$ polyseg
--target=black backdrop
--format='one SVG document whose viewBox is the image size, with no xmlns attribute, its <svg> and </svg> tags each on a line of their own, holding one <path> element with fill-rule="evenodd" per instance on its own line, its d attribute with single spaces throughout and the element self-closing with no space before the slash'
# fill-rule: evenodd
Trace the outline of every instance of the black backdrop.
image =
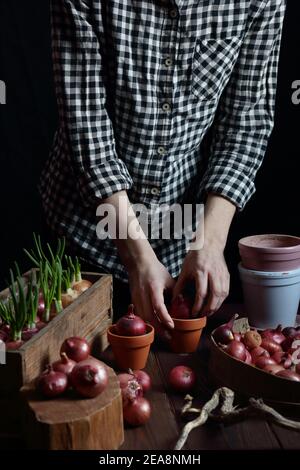
<svg viewBox="0 0 300 470">
<path fill-rule="evenodd" d="M 57 117 L 51 69 L 49 20 L 49 0 L 0 0 L 0 80 L 5 81 L 7 88 L 7 104 L 0 106 L 0 285 L 6 278 L 9 265 L 16 259 L 20 260 L 23 268 L 27 266 L 21 248 L 30 245 L 32 238 L 32 232 L 41 230 L 42 220 L 42 213 L 36 186 L 41 168 L 48 154 L 57 122 Z M 270 232 L 300 235 L 299 192 L 297 158 L 300 146 L 300 106 L 292 104 L 292 83 L 296 80 L 300 80 L 299 28 L 300 20 L 300 2 L 296 0 L 288 0 L 281 55 L 276 120 L 275 127 L 264 164 L 258 175 L 256 183 L 257 192 L 245 209 L 234 221 L 229 240 L 226 255 L 232 276 L 231 300 L 236 300 L 241 296 L 237 273 L 238 254 L 237 242 L 240 237 L 249 234 Z"/>
</svg>

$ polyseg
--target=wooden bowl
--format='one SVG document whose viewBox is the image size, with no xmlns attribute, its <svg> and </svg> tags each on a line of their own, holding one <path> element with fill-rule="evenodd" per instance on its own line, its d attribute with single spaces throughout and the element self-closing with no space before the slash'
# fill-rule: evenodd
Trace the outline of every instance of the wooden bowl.
<svg viewBox="0 0 300 470">
<path fill-rule="evenodd" d="M 212 378 L 215 383 L 221 386 L 225 386 L 247 397 L 262 398 L 267 401 L 281 404 L 296 405 L 300 405 L 300 382 L 297 382 L 279 377 L 263 371 L 253 366 L 236 359 L 229 355 L 218 346 L 213 337 L 214 331 L 210 337 L 211 351 L 209 363 L 209 370 Z"/>
</svg>

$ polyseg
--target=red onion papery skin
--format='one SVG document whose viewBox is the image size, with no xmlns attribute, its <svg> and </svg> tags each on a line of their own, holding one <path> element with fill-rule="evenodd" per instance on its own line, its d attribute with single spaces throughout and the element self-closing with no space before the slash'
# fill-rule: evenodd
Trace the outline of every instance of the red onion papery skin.
<svg viewBox="0 0 300 470">
<path fill-rule="evenodd" d="M 142 370 L 134 370 L 133 373 L 138 382 L 142 388 L 143 392 L 145 393 L 150 390 L 152 385 L 150 376 L 144 371 Z"/>
<path fill-rule="evenodd" d="M 30 329 L 31 328 L 27 328 L 22 331 L 22 340 L 25 341 L 29 341 L 33 336 L 39 332 L 39 329 L 37 327 Z"/>
<path fill-rule="evenodd" d="M 264 356 L 266 357 L 270 357 L 270 354 L 266 350 L 261 347 L 257 347 L 257 348 L 252 349 L 250 353 L 251 353 L 251 355 L 253 363 L 258 359 L 258 357 Z"/>
<path fill-rule="evenodd" d="M 55 361 L 52 365 L 53 370 L 58 372 L 62 372 L 67 375 L 68 378 L 70 374 L 77 363 L 73 360 L 69 359 L 65 352 L 60 354 L 61 358 L 61 359 L 57 361 Z"/>
<path fill-rule="evenodd" d="M 262 341 L 262 339 L 259 333 L 255 330 L 250 330 L 245 333 L 244 336 L 242 340 L 246 347 L 250 350 L 260 346 Z"/>
<path fill-rule="evenodd" d="M 179 294 L 172 302 L 169 311 L 169 313 L 172 318 L 179 319 L 190 319 L 191 317 L 192 303 L 191 299 L 185 297 L 181 294 Z"/>
<path fill-rule="evenodd" d="M 149 401 L 142 397 L 138 397 L 133 403 L 129 403 L 123 410 L 124 421 L 128 424 L 132 426 L 139 426 L 145 424 L 149 419 L 151 415 L 151 407 Z"/>
<path fill-rule="evenodd" d="M 129 307 L 128 312 L 125 316 L 121 317 L 117 322 L 115 326 L 115 334 L 122 336 L 140 336 L 146 334 L 147 330 L 147 326 L 143 319 L 138 316 L 134 314 L 134 307 L 132 303 Z"/>
<path fill-rule="evenodd" d="M 1 327 L 1 331 L 5 332 L 8 336 L 9 334 L 10 336 L 11 328 L 10 326 L 5 324 L 6 325 L 2 325 Z"/>
<path fill-rule="evenodd" d="M 283 350 L 283 351 L 287 352 L 292 346 L 292 344 L 294 340 L 292 337 L 288 337 L 282 342 L 281 346 Z"/>
<path fill-rule="evenodd" d="M 264 371 L 275 375 L 280 371 L 285 369 L 279 364 L 268 364 L 264 369 Z"/>
<path fill-rule="evenodd" d="M 228 323 L 222 325 L 215 329 L 213 336 L 215 341 L 219 344 L 221 345 L 225 345 L 229 344 L 233 339 L 234 341 L 234 335 L 232 330 L 234 323 L 234 322 L 238 316 L 237 314 L 232 317 Z"/>
<path fill-rule="evenodd" d="M 18 341 L 10 341 L 6 342 L 6 349 L 9 350 L 16 350 L 20 348 L 24 343 L 24 341 L 20 340 L 16 340 Z"/>
<path fill-rule="evenodd" d="M 39 295 L 38 306 L 38 315 L 42 318 L 44 314 L 45 310 L 45 304 L 42 292 L 41 291 Z"/>
<path fill-rule="evenodd" d="M 242 335 L 239 333 L 233 333 L 234 339 L 236 341 L 240 342 L 242 339 Z"/>
<path fill-rule="evenodd" d="M 177 366 L 170 370 L 168 377 L 168 381 L 171 387 L 178 392 L 182 393 L 182 392 L 186 393 L 192 390 L 196 383 L 196 375 L 194 371 L 190 367 L 184 366 Z"/>
<path fill-rule="evenodd" d="M 235 358 L 242 361 L 245 361 L 246 357 L 246 348 L 244 344 L 240 342 L 233 340 L 225 347 L 225 351 L 230 355 Z"/>
<path fill-rule="evenodd" d="M 276 375 L 276 376 L 287 379 L 292 380 L 299 382 L 300 382 L 300 375 L 293 371 L 284 369 L 285 370 L 279 371 Z"/>
<path fill-rule="evenodd" d="M 48 367 L 40 376 L 37 381 L 37 387 L 44 396 L 48 398 L 53 398 L 58 396 L 62 394 L 67 389 L 68 383 L 68 379 L 66 375 L 61 372 L 53 371 L 52 367 L 48 365 Z"/>
<path fill-rule="evenodd" d="M 36 325 L 37 329 L 40 330 L 47 326 L 47 323 L 43 322 L 44 321 L 39 321 Z"/>
<path fill-rule="evenodd" d="M 279 344 L 281 344 L 285 339 L 285 337 L 283 333 L 282 332 L 282 327 L 281 325 L 277 325 L 279 326 L 275 329 L 271 329 L 265 330 L 260 333 L 263 339 L 264 338 L 268 338 Z"/>
<path fill-rule="evenodd" d="M 246 348 L 246 354 L 245 361 L 243 361 L 247 364 L 251 365 L 252 363 L 252 357 L 249 351 Z"/>
<path fill-rule="evenodd" d="M 281 346 L 277 343 L 268 338 L 263 338 L 262 340 L 261 347 L 268 351 L 271 356 L 276 353 L 279 352 L 283 351 L 282 350 Z"/>
<path fill-rule="evenodd" d="M 282 351 L 279 351 L 277 352 L 271 356 L 276 362 L 284 368 L 287 369 L 291 367 L 293 363 L 292 356 L 289 354 Z"/>
<path fill-rule="evenodd" d="M 119 381 L 122 395 L 123 407 L 127 405 L 130 402 L 132 402 L 139 397 L 143 395 L 143 391 L 142 387 L 139 383 L 136 378 L 133 374 L 123 373 L 119 373 L 118 376 Z"/>
<path fill-rule="evenodd" d="M 88 398 L 93 398 L 99 395 L 104 391 L 108 384 L 108 373 L 105 364 L 93 358 L 89 358 L 76 364 L 72 371 L 70 375 L 70 381 L 75 391 L 83 397 Z"/>
<path fill-rule="evenodd" d="M 74 360 L 72 361 L 79 362 L 85 360 L 89 357 L 90 351 L 90 347 L 86 340 L 83 338 L 74 336 L 74 337 L 67 338 L 63 343 L 61 347 L 60 352 L 61 353 L 63 352 L 67 354 L 68 358 Z"/>
<path fill-rule="evenodd" d="M 276 361 L 273 359 L 269 357 L 262 356 L 258 358 L 257 359 L 255 362 L 255 366 L 259 368 L 260 369 L 265 369 L 266 366 L 271 365 L 277 365 Z"/>
</svg>

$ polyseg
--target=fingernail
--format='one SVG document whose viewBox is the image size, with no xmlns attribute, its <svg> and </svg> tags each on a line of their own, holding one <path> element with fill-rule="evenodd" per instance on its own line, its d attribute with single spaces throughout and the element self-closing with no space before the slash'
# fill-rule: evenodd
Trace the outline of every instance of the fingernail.
<svg viewBox="0 0 300 470">
<path fill-rule="evenodd" d="M 169 321 L 168 323 L 167 323 L 169 327 L 173 329 L 174 327 L 174 322 Z"/>
</svg>

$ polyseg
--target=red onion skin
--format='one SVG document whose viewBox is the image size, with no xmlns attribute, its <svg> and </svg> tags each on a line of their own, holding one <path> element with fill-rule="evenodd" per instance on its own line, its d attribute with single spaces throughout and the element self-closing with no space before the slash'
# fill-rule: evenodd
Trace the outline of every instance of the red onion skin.
<svg viewBox="0 0 300 470">
<path fill-rule="evenodd" d="M 293 342 L 294 342 L 294 339 L 292 337 L 288 337 L 282 342 L 281 346 L 283 350 L 283 351 L 287 352 L 291 347 Z"/>
<path fill-rule="evenodd" d="M 266 372 L 270 373 L 274 375 L 275 375 L 280 371 L 285 369 L 279 364 L 270 364 L 266 366 L 265 366 L 263 370 Z"/>
<path fill-rule="evenodd" d="M 273 365 L 278 365 L 275 360 L 269 357 L 261 356 L 255 362 L 255 366 L 260 369 L 265 369 L 266 366 Z"/>
<path fill-rule="evenodd" d="M 214 337 L 215 341 L 219 344 L 226 345 L 230 343 L 230 342 L 234 340 L 234 336 L 232 330 L 226 325 L 221 325 L 221 326 L 217 328 L 214 332 Z"/>
<path fill-rule="evenodd" d="M 5 324 L 6 325 L 2 325 L 1 327 L 1 331 L 5 332 L 9 337 L 11 330 L 10 326 Z"/>
<path fill-rule="evenodd" d="M 68 379 L 66 375 L 61 372 L 53 371 L 50 366 L 46 371 L 44 371 L 38 379 L 37 384 L 38 389 L 45 397 L 49 398 L 53 398 L 58 396 L 62 394 L 67 389 L 68 383 Z"/>
<path fill-rule="evenodd" d="M 285 337 L 283 333 L 282 332 L 282 328 L 280 324 L 276 329 L 269 329 L 265 330 L 262 332 L 261 333 L 262 338 L 268 338 L 277 343 L 280 344 L 285 340 Z"/>
<path fill-rule="evenodd" d="M 23 341 L 27 341 L 31 339 L 34 335 L 36 335 L 39 331 L 37 327 L 33 328 L 34 329 L 27 328 L 22 331 L 22 339 Z"/>
<path fill-rule="evenodd" d="M 45 311 L 45 304 L 42 292 L 40 292 L 38 302 L 38 315 L 42 318 Z"/>
<path fill-rule="evenodd" d="M 249 351 L 247 349 L 246 352 L 246 356 L 244 362 L 247 364 L 251 365 L 252 363 L 252 357 Z"/>
<path fill-rule="evenodd" d="M 148 392 L 151 388 L 152 385 L 150 376 L 144 371 L 142 370 L 134 370 L 133 373 L 136 378 L 138 382 L 141 386 L 144 393 Z"/>
<path fill-rule="evenodd" d="M 181 294 L 179 294 L 172 302 L 169 311 L 169 313 L 172 318 L 179 319 L 191 319 L 192 302 L 189 298 L 185 297 Z"/>
<path fill-rule="evenodd" d="M 93 358 L 89 358 L 78 363 L 76 365 L 73 369 L 70 375 L 70 382 L 72 386 L 77 393 L 83 397 L 88 398 L 93 398 L 99 395 L 104 391 L 108 384 L 108 373 L 105 364 Z"/>
<path fill-rule="evenodd" d="M 233 333 L 234 340 L 240 342 L 242 339 L 242 335 L 239 333 Z"/>
<path fill-rule="evenodd" d="M 132 426 L 137 426 L 144 425 L 149 419 L 151 415 L 151 407 L 149 401 L 142 397 L 138 397 L 134 402 L 129 404 L 123 409 L 123 413 L 124 421 L 128 424 Z"/>
<path fill-rule="evenodd" d="M 16 350 L 20 348 L 24 343 L 24 341 L 20 340 L 16 340 L 18 341 L 10 341 L 6 342 L 6 349 L 9 350 Z"/>
<path fill-rule="evenodd" d="M 58 372 L 62 372 L 69 377 L 73 369 L 77 363 L 74 361 L 68 358 L 68 357 L 65 353 L 61 353 L 61 359 L 57 361 L 55 361 L 52 365 L 53 370 Z"/>
<path fill-rule="evenodd" d="M 245 361 L 246 357 L 246 348 L 244 344 L 240 342 L 234 340 L 228 344 L 225 349 L 225 351 L 233 357 L 239 360 L 244 361 Z"/>
<path fill-rule="evenodd" d="M 196 375 L 194 371 L 190 368 L 186 366 L 175 366 L 170 372 L 168 378 L 168 382 L 171 387 L 176 391 L 181 393 L 185 393 L 191 391 L 194 387 L 196 383 Z"/>
<path fill-rule="evenodd" d="M 123 407 L 127 405 L 130 402 L 132 402 L 139 397 L 143 395 L 143 391 L 142 387 L 139 383 L 136 378 L 133 374 L 123 373 L 119 373 L 118 376 L 119 381 L 122 395 Z"/>
<path fill-rule="evenodd" d="M 259 333 L 255 330 L 250 330 L 245 333 L 243 338 L 243 342 L 248 349 L 251 350 L 255 348 L 260 346 L 262 342 L 262 339 Z"/>
<path fill-rule="evenodd" d="M 270 357 L 270 354 L 266 350 L 261 347 L 258 347 L 251 350 L 251 355 L 253 363 L 261 356 Z"/>
<path fill-rule="evenodd" d="M 300 375 L 293 371 L 284 369 L 285 370 L 279 371 L 280 372 L 276 373 L 276 376 L 287 379 L 295 381 L 300 382 Z"/>
<path fill-rule="evenodd" d="M 71 359 L 76 362 L 79 362 L 85 360 L 89 357 L 90 352 L 90 348 L 89 345 L 85 339 L 80 337 L 74 337 L 67 338 L 63 343 L 60 350 L 60 353 L 66 353 L 69 359 Z"/>
<path fill-rule="evenodd" d="M 124 336 L 140 336 L 146 334 L 147 328 L 146 324 L 143 319 L 138 316 L 134 314 L 134 306 L 130 304 L 128 312 L 126 315 L 119 319 L 115 326 L 115 331 L 117 335 Z"/>
<path fill-rule="evenodd" d="M 40 330 L 47 326 L 47 323 L 46 323 L 42 321 L 38 321 L 40 322 L 36 323 L 36 326 L 38 330 Z"/>
<path fill-rule="evenodd" d="M 271 356 L 276 353 L 279 352 L 283 351 L 282 350 L 281 346 L 277 343 L 268 338 L 263 338 L 262 340 L 261 347 L 268 351 Z"/>
<path fill-rule="evenodd" d="M 0 330 L 0 340 L 4 342 L 6 342 L 7 341 L 9 337 L 8 333 L 3 330 Z"/>
</svg>

